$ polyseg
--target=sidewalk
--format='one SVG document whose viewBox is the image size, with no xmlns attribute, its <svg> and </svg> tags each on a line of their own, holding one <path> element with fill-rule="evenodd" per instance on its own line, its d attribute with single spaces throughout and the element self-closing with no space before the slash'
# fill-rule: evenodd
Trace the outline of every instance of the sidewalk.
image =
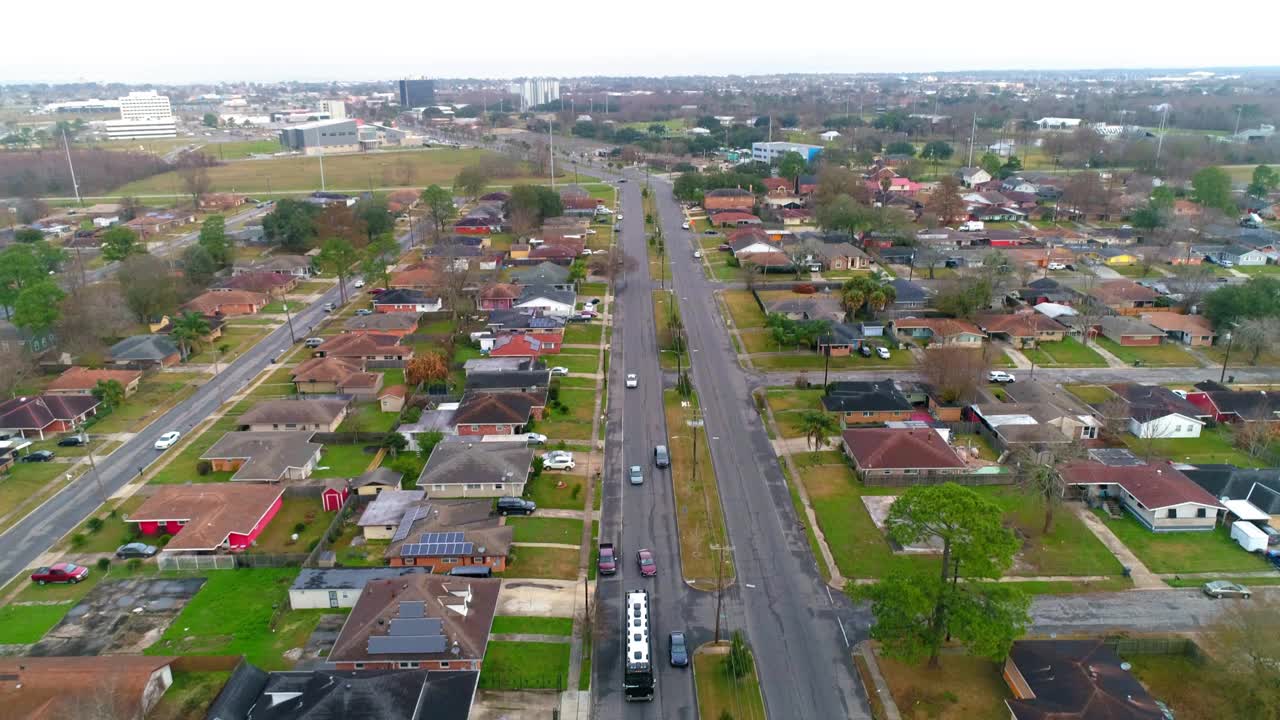
<svg viewBox="0 0 1280 720">
<path fill-rule="evenodd" d="M 1121 542 L 1118 537 L 1085 506 L 1080 503 L 1071 503 L 1070 508 L 1108 549 L 1124 567 L 1129 569 L 1135 589 L 1167 589 L 1167 585 L 1157 575 L 1153 573 Z"/>
<path fill-rule="evenodd" d="M 869 642 L 863 641 L 858 644 L 855 651 L 863 660 L 871 677 L 874 687 L 864 688 L 869 696 L 873 693 L 879 701 L 884 710 L 885 720 L 901 720 L 901 715 L 896 703 L 880 670 L 874 650 Z"/>
<path fill-rule="evenodd" d="M 1087 345 L 1091 349 L 1104 359 L 1107 363 L 1109 368 L 1117 368 L 1126 369 L 1130 367 L 1129 365 L 1101 346 L 1096 341 Z"/>
</svg>

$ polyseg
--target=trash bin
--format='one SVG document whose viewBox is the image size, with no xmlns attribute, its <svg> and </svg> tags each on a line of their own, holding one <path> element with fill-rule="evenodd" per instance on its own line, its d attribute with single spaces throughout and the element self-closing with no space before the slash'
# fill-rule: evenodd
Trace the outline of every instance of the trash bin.
<svg viewBox="0 0 1280 720">
<path fill-rule="evenodd" d="M 1127 578 L 1131 578 L 1131 568 L 1127 566 L 1123 566 L 1122 571 L 1123 577 Z"/>
<path fill-rule="evenodd" d="M 1234 375 L 1229 375 L 1227 378 L 1227 383 L 1229 384 L 1233 384 L 1235 383 L 1235 379 Z"/>
</svg>

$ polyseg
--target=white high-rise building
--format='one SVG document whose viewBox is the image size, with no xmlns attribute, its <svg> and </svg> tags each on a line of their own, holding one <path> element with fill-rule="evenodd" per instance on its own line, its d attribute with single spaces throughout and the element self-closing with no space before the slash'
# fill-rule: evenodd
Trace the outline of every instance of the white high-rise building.
<svg viewBox="0 0 1280 720">
<path fill-rule="evenodd" d="M 338 120 L 347 119 L 345 101 L 341 100 L 322 100 L 319 104 L 319 108 L 322 113 L 328 113 L 329 119 Z"/>
<path fill-rule="evenodd" d="M 557 79 L 545 78 L 529 78 L 522 82 L 510 83 L 509 91 L 520 96 L 522 110 L 527 110 L 533 107 L 550 103 L 560 98 L 560 84 Z"/>
<path fill-rule="evenodd" d="M 108 139 L 128 139 L 169 138 L 176 137 L 176 119 L 172 112 L 170 99 L 153 91 L 130 92 L 126 97 L 119 97 L 121 120 L 106 121 Z"/>
</svg>

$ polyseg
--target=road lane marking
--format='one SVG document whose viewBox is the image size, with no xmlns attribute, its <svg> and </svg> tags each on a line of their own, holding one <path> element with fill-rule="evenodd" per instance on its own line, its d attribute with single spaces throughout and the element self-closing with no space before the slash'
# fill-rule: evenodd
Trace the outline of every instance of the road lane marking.
<svg viewBox="0 0 1280 720">
<path fill-rule="evenodd" d="M 837 621 L 841 631 L 844 641 L 846 648 L 850 647 L 849 640 L 841 619 L 837 616 Z"/>
</svg>

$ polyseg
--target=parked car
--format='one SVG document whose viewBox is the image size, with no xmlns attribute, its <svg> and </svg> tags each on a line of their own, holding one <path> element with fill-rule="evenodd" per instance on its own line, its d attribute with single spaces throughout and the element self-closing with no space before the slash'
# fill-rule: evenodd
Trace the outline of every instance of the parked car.
<svg viewBox="0 0 1280 720">
<path fill-rule="evenodd" d="M 531 515 L 536 509 L 536 504 L 532 501 L 518 497 L 510 496 L 498 497 L 496 504 L 496 509 L 499 514 L 504 516 L 513 514 L 524 515 Z"/>
<path fill-rule="evenodd" d="M 1053 271 L 1061 271 L 1067 269 L 1065 264 L 1060 262 L 1049 262 L 1047 265 L 1047 269 Z"/>
<path fill-rule="evenodd" d="M 322 306 L 322 310 L 327 313 L 332 311 L 336 309 L 335 303 L 331 302 L 327 302 Z"/>
<path fill-rule="evenodd" d="M 683 230 L 689 230 L 690 228 L 690 223 L 686 221 L 686 222 L 682 223 L 682 226 L 681 226 Z"/>
<path fill-rule="evenodd" d="M 158 551 L 157 547 L 138 542 L 133 542 L 120 546 L 115 552 L 115 556 L 120 559 L 143 558 L 143 559 L 153 557 Z"/>
<path fill-rule="evenodd" d="M 712 229 L 706 229 L 703 234 L 706 235 L 716 235 L 717 233 L 718 232 Z"/>
<path fill-rule="evenodd" d="M 992 383 L 1011 383 L 1015 382 L 1015 376 L 1007 372 L 998 370 L 993 370 L 988 373 L 988 381 Z"/>
<path fill-rule="evenodd" d="M 559 456 L 548 459 L 544 456 L 543 463 L 544 469 L 551 470 L 569 470 L 574 469 L 576 465 L 574 461 L 571 457 L 561 457 Z"/>
<path fill-rule="evenodd" d="M 875 350 L 877 356 L 881 359 L 890 359 L 891 357 L 890 351 L 886 347 L 878 346 Z"/>
<path fill-rule="evenodd" d="M 85 579 L 89 573 L 89 568 L 66 562 L 48 566 L 38 568 L 31 576 L 31 580 L 40 585 L 44 585 L 48 583 L 77 583 Z"/>
<path fill-rule="evenodd" d="M 597 568 L 600 575 L 612 575 L 616 573 L 617 569 L 617 561 L 614 549 L 614 544 L 603 542 L 599 544 L 598 553 Z"/>
<path fill-rule="evenodd" d="M 695 250 L 692 256 L 696 259 L 701 259 L 702 255 L 701 251 L 699 250 Z"/>
<path fill-rule="evenodd" d="M 638 388 L 638 378 L 636 374 L 632 373 L 633 374 L 627 374 L 626 377 L 625 384 L 627 388 Z"/>
<path fill-rule="evenodd" d="M 555 366 L 550 368 L 550 374 L 553 376 L 565 376 L 569 374 L 569 369 L 564 366 Z"/>
<path fill-rule="evenodd" d="M 1202 590 L 1206 596 L 1214 599 L 1218 599 L 1230 597 L 1236 597 L 1248 600 L 1251 596 L 1251 591 L 1245 586 L 1227 581 L 1219 580 L 1206 582 L 1202 587 Z"/>
<path fill-rule="evenodd" d="M 41 450 L 32 452 L 27 455 L 21 457 L 21 462 L 49 462 L 55 457 L 55 453 L 48 450 Z"/>
<path fill-rule="evenodd" d="M 88 438 L 82 435 L 75 435 L 60 439 L 56 444 L 58 447 L 78 447 L 87 444 Z"/>
<path fill-rule="evenodd" d="M 859 354 L 864 357 L 869 358 L 873 356 L 873 352 L 872 347 L 866 344 L 862 344 L 859 348 Z"/>
<path fill-rule="evenodd" d="M 318 337 L 307 338 L 304 342 L 304 345 L 309 348 L 315 348 L 321 345 L 325 342 L 324 338 Z"/>
<path fill-rule="evenodd" d="M 674 667 L 687 667 L 689 663 L 687 644 L 684 633 L 680 631 L 674 631 L 669 634 L 669 656 L 670 664 Z"/>
<path fill-rule="evenodd" d="M 359 316 L 368 316 L 373 314 L 373 310 L 366 308 L 362 308 L 355 311 L 354 315 Z"/>
<path fill-rule="evenodd" d="M 181 435 L 179 431 L 169 431 L 160 436 L 154 444 L 154 448 L 157 450 L 162 450 L 170 448 L 177 442 Z"/>
<path fill-rule="evenodd" d="M 651 551 L 647 549 L 642 549 L 637 551 L 637 562 L 640 572 L 643 577 L 651 577 L 656 576 L 657 572 L 656 562 Z"/>
<path fill-rule="evenodd" d="M 547 440 L 547 435 L 534 432 L 529 432 L 524 434 L 524 437 L 529 444 L 545 444 Z"/>
<path fill-rule="evenodd" d="M 727 252 L 732 250 L 732 246 L 726 243 L 727 244 L 721 244 L 718 246 L 718 250 Z"/>
<path fill-rule="evenodd" d="M 670 467 L 670 456 L 667 447 L 664 445 L 657 445 L 654 450 L 654 462 L 657 467 L 662 468 Z"/>
<path fill-rule="evenodd" d="M 375 287 L 370 289 L 368 293 L 372 295 L 378 295 L 384 292 L 386 292 L 386 288 Z"/>
<path fill-rule="evenodd" d="M 628 477 L 630 484 L 634 486 L 643 484 L 644 481 L 641 466 L 637 465 L 630 465 L 628 472 Z"/>
<path fill-rule="evenodd" d="M 357 289 L 365 287 L 365 281 L 362 279 L 356 279 L 353 285 Z"/>
</svg>

